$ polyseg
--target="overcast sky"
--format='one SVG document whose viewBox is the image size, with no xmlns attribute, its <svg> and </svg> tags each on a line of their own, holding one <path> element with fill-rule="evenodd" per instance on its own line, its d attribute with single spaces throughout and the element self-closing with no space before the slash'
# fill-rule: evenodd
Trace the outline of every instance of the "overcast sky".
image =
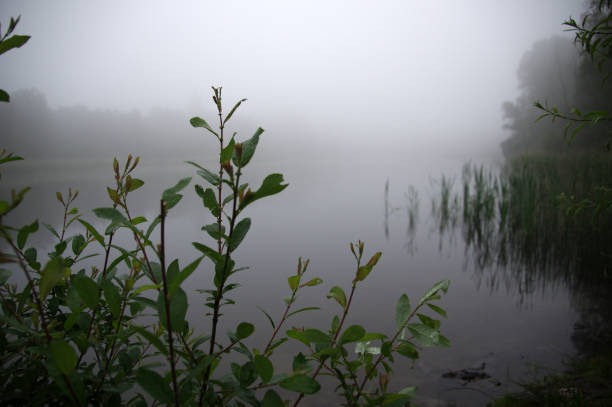
<svg viewBox="0 0 612 407">
<path fill-rule="evenodd" d="M 0 19 L 4 31 L 11 16 L 23 16 L 16 32 L 33 36 L 25 46 L 0 57 L 0 87 L 8 91 L 36 87 L 44 93 L 51 107 L 81 104 L 94 108 L 147 111 L 155 106 L 196 112 L 209 106 L 211 85 L 222 85 L 227 104 L 243 97 L 249 98 L 247 115 L 262 123 L 285 120 L 312 128 L 319 138 L 332 134 L 339 139 L 359 140 L 380 132 L 390 139 L 410 139 L 415 145 L 461 139 L 471 142 L 503 140 L 501 102 L 517 97 L 516 71 L 522 55 L 537 40 L 556 34 L 565 35 L 561 23 L 570 16 L 578 17 L 585 7 L 582 0 L 468 0 L 288 1 L 114 1 L 46 1 L 1 0 Z"/>
</svg>

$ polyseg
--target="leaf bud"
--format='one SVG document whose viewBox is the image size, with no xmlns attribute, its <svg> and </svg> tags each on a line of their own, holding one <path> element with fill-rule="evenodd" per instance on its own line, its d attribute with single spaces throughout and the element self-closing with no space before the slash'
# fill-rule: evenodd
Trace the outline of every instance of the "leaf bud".
<svg viewBox="0 0 612 407">
<path fill-rule="evenodd" d="M 233 177 L 233 168 L 231 164 L 230 165 L 230 160 L 227 161 L 221 164 L 222 168 L 231 176 L 229 177 Z"/>
<path fill-rule="evenodd" d="M 240 161 L 242 155 L 243 147 L 242 143 L 236 143 L 234 146 L 235 151 L 239 161 Z"/>
<path fill-rule="evenodd" d="M 62 202 L 60 203 L 64 204 L 64 202 L 61 192 L 56 192 L 56 196 L 59 202 Z"/>
<path fill-rule="evenodd" d="M 113 166 L 115 174 L 116 179 L 120 178 L 119 177 L 119 164 L 117 158 L 115 157 L 114 159 Z"/>
</svg>

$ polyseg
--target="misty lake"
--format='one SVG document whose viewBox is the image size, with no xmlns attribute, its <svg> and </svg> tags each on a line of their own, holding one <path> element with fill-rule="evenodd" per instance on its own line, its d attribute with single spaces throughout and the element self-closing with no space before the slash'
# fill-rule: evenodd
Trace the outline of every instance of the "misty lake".
<svg viewBox="0 0 612 407">
<path fill-rule="evenodd" d="M 308 325 L 326 331 L 333 316 L 341 311 L 336 303 L 325 298 L 331 286 L 338 285 L 349 289 L 355 266 L 348 244 L 359 239 L 365 242 L 365 257 L 382 250 L 383 255 L 376 269 L 357 290 L 348 324 L 361 323 L 370 332 L 392 333 L 395 325 L 394 312 L 397 298 L 405 292 L 414 304 L 430 286 L 442 279 L 450 279 L 451 287 L 440 303 L 448 312 L 448 319 L 442 319 L 441 331 L 451 342 L 451 348 L 425 348 L 414 367 L 408 359 L 397 359 L 392 385 L 399 387 L 415 385 L 419 388 L 415 401 L 423 406 L 459 405 L 464 406 L 482 406 L 495 396 L 520 389 L 516 383 L 563 368 L 563 359 L 576 351 L 577 331 L 582 299 L 557 280 L 536 273 L 515 274 L 495 263 L 483 266 L 467 247 L 460 228 L 442 233 L 431 213 L 432 200 L 437 195 L 438 181 L 443 174 L 460 181 L 462 166 L 470 157 L 433 157 L 420 154 L 409 156 L 399 152 L 392 152 L 382 157 L 357 156 L 341 158 L 255 160 L 246 170 L 248 181 L 257 186 L 268 173 L 281 172 L 290 186 L 280 194 L 253 204 L 245 214 L 253 219 L 251 229 L 237 254 L 237 264 L 251 268 L 234 276 L 231 282 L 239 282 L 242 286 L 230 295 L 238 304 L 224 308 L 221 333 L 233 327 L 240 321 L 250 321 L 257 327 L 256 335 L 247 342 L 250 347 L 260 347 L 273 331 L 259 306 L 278 319 L 284 307 L 283 299 L 289 292 L 287 277 L 295 273 L 298 257 L 311 259 L 308 276 L 322 278 L 325 284 L 300 291 L 297 306 L 320 306 L 321 310 L 301 313 L 290 320 L 286 328 Z M 2 193 L 13 187 L 28 185 L 33 187 L 11 224 L 30 222 L 35 218 L 56 226 L 61 224 L 61 207 L 55 200 L 55 191 L 67 191 L 69 186 L 81 192 L 76 205 L 90 222 L 99 225 L 90 210 L 95 207 L 111 206 L 104 187 L 113 185 L 111 160 L 100 161 L 52 163 L 25 161 L 4 166 Z M 193 183 L 205 184 L 192 168 L 179 159 L 160 162 L 144 159 L 134 175 L 146 181 L 144 187 L 130 195 L 133 215 L 154 219 L 162 191 L 184 176 L 194 176 L 184 198 L 170 213 L 167 226 L 167 259 L 179 258 L 183 266 L 200 255 L 191 245 L 192 240 L 213 244 L 200 227 L 213 221 L 193 191 Z M 200 288 L 211 288 L 211 264 L 205 260 L 184 285 L 189 294 L 190 320 L 203 332 L 209 325 L 197 326 L 205 311 L 204 295 L 194 292 Z M 442 377 L 450 371 L 483 367 L 489 378 L 471 382 Z M 289 368 L 292 351 L 304 351 L 302 344 L 288 342 L 275 353 L 276 360 Z M 408 213 L 411 185 L 418 194 L 419 205 L 411 227 Z M 328 394 L 304 399 L 305 405 L 332 405 L 334 399 Z M 51 235 L 42 227 L 34 238 L 40 247 L 45 247 Z M 206 166 L 215 160 L 187 157 Z"/>
</svg>

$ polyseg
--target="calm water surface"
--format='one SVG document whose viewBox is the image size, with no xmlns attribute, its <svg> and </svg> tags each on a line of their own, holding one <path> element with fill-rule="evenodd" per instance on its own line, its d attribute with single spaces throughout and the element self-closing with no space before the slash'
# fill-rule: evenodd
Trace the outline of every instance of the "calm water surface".
<svg viewBox="0 0 612 407">
<path fill-rule="evenodd" d="M 225 308 L 221 332 L 232 329 L 241 321 L 254 322 L 258 330 L 248 345 L 262 349 L 272 331 L 265 316 L 255 306 L 261 307 L 278 320 L 284 308 L 283 297 L 289 294 L 287 277 L 295 272 L 298 256 L 311 259 L 308 275 L 323 278 L 324 284 L 301 291 L 297 306 L 320 306 L 322 310 L 296 315 L 287 326 L 306 326 L 326 330 L 335 314 L 340 312 L 339 305 L 325 298 L 330 286 L 340 285 L 348 292 L 356 268 L 348 247 L 349 242 L 361 239 L 366 243 L 366 257 L 380 250 L 384 255 L 375 270 L 358 289 L 348 324 L 362 324 L 371 332 L 393 333 L 396 298 L 405 292 L 414 304 L 430 286 L 442 279 L 452 280 L 450 290 L 440 303 L 448 312 L 448 319 L 442 321 L 441 331 L 452 343 L 452 348 L 426 348 L 414 366 L 400 356 L 396 357 L 396 374 L 391 382 L 398 388 L 413 385 L 419 386 L 417 402 L 424 406 L 483 406 L 494 396 L 519 389 L 516 383 L 561 367 L 563 359 L 574 351 L 572 339 L 580 299 L 571 295 L 563 284 L 543 281 L 528 290 L 511 272 L 495 267 L 477 267 L 459 232 L 440 234 L 434 220 L 429 215 L 436 178 L 443 174 L 459 174 L 465 157 L 439 158 L 443 165 L 435 165 L 428 159 L 387 156 L 377 162 L 361 162 L 361 156 L 348 159 L 256 161 L 246 171 L 248 180 L 256 187 L 267 173 L 282 172 L 290 185 L 282 194 L 253 203 L 244 214 L 252 218 L 252 227 L 238 253 L 237 264 L 251 267 L 233 277 L 243 285 L 229 296 L 239 304 Z M 89 209 L 110 205 L 104 188 L 113 183 L 111 161 L 102 163 L 17 163 L 3 173 L 2 190 L 18 185 L 32 185 L 33 189 L 16 217 L 29 222 L 35 217 L 54 225 L 61 223 L 61 207 L 55 200 L 55 191 L 65 191 L 71 186 L 80 190 L 78 205 L 88 221 L 96 222 Z M 169 259 L 178 258 L 184 266 L 199 255 L 190 242 L 197 241 L 213 244 L 200 230 L 201 226 L 215 221 L 206 213 L 190 185 L 183 201 L 170 212 L 167 238 Z M 133 216 L 143 215 L 150 219 L 155 216 L 161 191 L 185 176 L 194 176 L 193 182 L 204 184 L 190 167 L 177 161 L 152 163 L 146 161 L 134 175 L 145 180 L 145 186 L 131 196 Z M 206 260 L 184 285 L 190 296 L 190 319 L 203 333 L 209 329 L 205 319 L 204 296 L 194 291 L 199 288 L 211 288 L 211 264 Z M 480 367 L 492 378 L 469 383 L 441 377 L 447 371 Z M 419 192 L 419 209 L 413 231 L 409 226 L 407 194 L 411 185 Z M 298 344 L 289 344 L 275 353 L 279 365 L 289 368 L 292 354 L 306 350 Z M 330 394 L 322 394 L 303 405 L 329 405 L 335 402 Z M 50 234 L 42 228 L 36 237 L 43 248 Z M 385 183 L 389 181 L 389 193 L 385 195 Z"/>
</svg>

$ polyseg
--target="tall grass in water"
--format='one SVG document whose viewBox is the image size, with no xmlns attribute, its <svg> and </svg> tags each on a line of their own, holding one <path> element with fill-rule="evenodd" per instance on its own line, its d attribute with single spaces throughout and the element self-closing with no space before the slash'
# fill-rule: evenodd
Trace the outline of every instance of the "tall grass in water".
<svg viewBox="0 0 612 407">
<path fill-rule="evenodd" d="M 568 202 L 589 199 L 597 186 L 611 188 L 612 161 L 608 155 L 551 155 L 540 154 L 522 156 L 509 161 L 498 171 L 469 163 L 465 164 L 462 171 L 462 191 L 454 192 L 452 179 L 444 176 L 439 182 L 440 192 L 432 204 L 432 212 L 442 234 L 454 229 L 454 216 L 462 213 L 461 231 L 478 269 L 495 266 L 509 274 L 501 277 L 518 282 L 520 292 L 531 292 L 538 282 L 563 282 L 578 286 L 609 278 L 612 261 L 612 213 L 605 207 L 600 210 L 568 210 Z M 500 273 L 493 273 L 488 283 L 493 287 L 499 283 Z"/>
</svg>

